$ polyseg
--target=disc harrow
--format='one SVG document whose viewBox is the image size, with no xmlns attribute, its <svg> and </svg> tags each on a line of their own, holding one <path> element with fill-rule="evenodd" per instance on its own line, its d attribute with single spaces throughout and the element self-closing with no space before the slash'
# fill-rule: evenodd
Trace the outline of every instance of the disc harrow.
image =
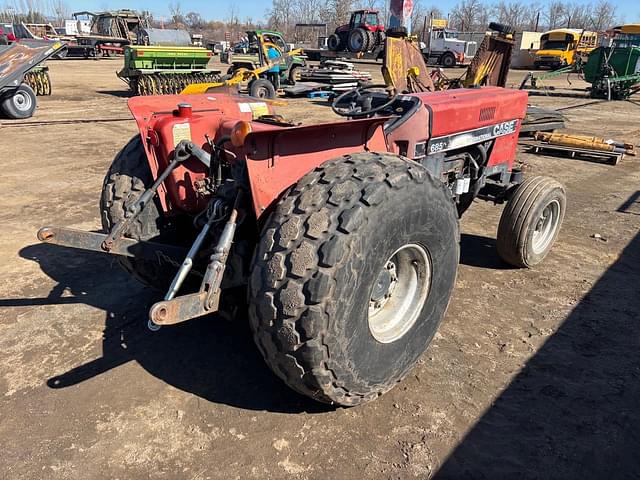
<svg viewBox="0 0 640 480">
<path fill-rule="evenodd" d="M 194 72 L 190 73 L 164 73 L 144 74 L 130 79 L 129 83 L 131 91 L 136 95 L 144 96 L 145 95 L 165 95 L 178 94 L 188 85 L 196 83 L 214 83 L 220 81 L 220 75 L 216 73 L 209 73 Z"/>
<path fill-rule="evenodd" d="M 39 67 L 31 70 L 24 75 L 24 80 L 34 91 L 37 96 L 44 96 L 51 95 L 52 89 L 50 76 L 48 71 L 48 67 Z"/>
</svg>

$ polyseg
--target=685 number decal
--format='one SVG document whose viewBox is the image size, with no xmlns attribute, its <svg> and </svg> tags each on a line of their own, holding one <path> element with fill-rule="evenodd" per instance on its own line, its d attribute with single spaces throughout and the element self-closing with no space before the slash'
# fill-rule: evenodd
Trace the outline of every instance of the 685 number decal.
<svg viewBox="0 0 640 480">
<path fill-rule="evenodd" d="M 509 135 L 516 133 L 518 125 L 518 120 L 516 119 L 489 126 L 452 135 L 434 138 L 429 141 L 427 150 L 428 154 L 435 154 L 447 151 L 461 148 L 479 143 L 499 137 Z"/>
</svg>

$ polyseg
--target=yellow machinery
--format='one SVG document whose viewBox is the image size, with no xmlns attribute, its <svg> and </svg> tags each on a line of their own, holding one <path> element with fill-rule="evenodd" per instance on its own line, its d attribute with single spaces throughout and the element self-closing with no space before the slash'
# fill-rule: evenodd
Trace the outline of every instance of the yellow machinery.
<svg viewBox="0 0 640 480">
<path fill-rule="evenodd" d="M 410 38 L 395 38 L 387 37 L 385 50 L 386 54 L 382 70 L 386 85 L 401 93 L 412 93 L 424 91 L 434 91 L 465 87 L 486 86 L 505 86 L 513 48 L 513 30 L 509 27 L 492 22 L 489 27 L 493 32 L 485 36 L 469 66 L 461 77 L 453 79 L 447 77 L 442 69 L 435 69 L 430 72 L 415 40 Z"/>
<path fill-rule="evenodd" d="M 268 79 L 263 77 L 265 73 L 276 65 L 285 57 L 290 57 L 302 54 L 302 49 L 295 49 L 288 52 L 281 52 L 279 48 L 273 44 L 268 42 L 259 44 L 263 51 L 264 59 L 268 58 L 267 51 L 271 46 L 279 50 L 281 54 L 275 61 L 266 61 L 264 65 L 253 69 L 245 68 L 239 68 L 235 70 L 230 78 L 224 79 L 219 82 L 205 83 L 196 83 L 188 85 L 181 93 L 184 94 L 199 94 L 222 88 L 227 90 L 231 88 L 239 89 L 243 85 L 247 85 L 250 95 L 259 98 L 274 98 L 277 94 L 275 87 Z"/>
<path fill-rule="evenodd" d="M 427 91 L 435 91 L 436 89 L 431 78 L 418 42 L 414 39 L 408 37 L 404 38 L 390 37 L 388 36 L 385 41 L 385 56 L 382 71 L 387 87 L 393 88 L 399 93 L 413 93 Z"/>
</svg>

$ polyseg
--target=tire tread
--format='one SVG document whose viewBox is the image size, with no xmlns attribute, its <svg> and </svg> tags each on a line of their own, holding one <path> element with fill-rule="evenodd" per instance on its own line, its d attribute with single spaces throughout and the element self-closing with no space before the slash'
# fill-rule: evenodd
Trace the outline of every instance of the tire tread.
<svg viewBox="0 0 640 480">
<path fill-rule="evenodd" d="M 413 183 L 432 182 L 432 187 L 444 191 L 445 186 L 412 161 L 389 154 L 377 153 L 360 153 L 346 156 L 326 162 L 304 177 L 286 193 L 269 218 L 254 257 L 250 291 L 250 320 L 256 344 L 272 370 L 293 389 L 322 402 L 351 406 L 373 399 L 393 387 L 394 382 L 363 392 L 353 388 L 353 378 L 345 380 L 344 367 L 339 377 L 326 338 L 330 332 L 329 320 L 334 304 L 331 299 L 338 295 L 336 275 L 346 264 L 357 236 L 351 234 L 366 224 L 368 211 L 387 199 L 395 191 Z M 323 216 L 322 228 L 310 228 L 312 216 Z M 305 255 L 295 256 L 301 245 L 305 245 Z M 453 202 L 449 202 L 452 216 L 456 218 Z M 274 269 L 271 263 L 276 256 L 279 267 Z M 358 272 L 351 272 L 354 283 Z M 325 199 L 335 207 L 327 207 Z M 301 221 L 292 221 L 297 216 Z"/>
</svg>

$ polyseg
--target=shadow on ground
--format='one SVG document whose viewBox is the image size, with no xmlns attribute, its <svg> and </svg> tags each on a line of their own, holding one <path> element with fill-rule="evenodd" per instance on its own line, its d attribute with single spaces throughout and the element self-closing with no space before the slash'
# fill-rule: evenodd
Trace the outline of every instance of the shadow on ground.
<svg viewBox="0 0 640 480">
<path fill-rule="evenodd" d="M 134 96 L 130 89 L 125 85 L 123 83 L 123 90 L 100 90 L 96 91 L 96 93 L 104 95 L 112 96 L 120 98 L 129 98 Z"/>
<path fill-rule="evenodd" d="M 530 479 L 541 478 L 581 479 L 588 478 L 640 478 L 640 233 L 625 248 L 618 260 L 598 281 L 554 334 L 528 363 L 467 435 L 435 476 L 439 478 L 473 479 L 506 478 Z"/>
<path fill-rule="evenodd" d="M 0 307 L 82 304 L 93 306 L 106 312 L 103 340 L 103 356 L 48 380 L 47 384 L 52 388 L 63 388 L 78 384 L 133 360 L 137 362 L 150 373 L 173 386 L 211 401 L 248 409 L 287 412 L 323 412 L 328 408 L 291 391 L 268 369 L 253 342 L 245 315 L 231 322 L 214 315 L 190 321 L 180 325 L 162 328 L 159 332 L 150 332 L 145 328 L 149 307 L 161 298 L 162 294 L 143 286 L 128 276 L 119 266 L 115 258 L 95 252 L 73 249 L 47 244 L 35 244 L 20 251 L 21 257 L 37 262 L 44 273 L 58 283 L 46 297 L 36 298 L 0 299 Z M 482 236 L 462 235 L 462 263 L 488 268 L 510 268 L 498 258 L 495 249 L 495 240 Z"/>
<path fill-rule="evenodd" d="M 497 253 L 496 239 L 478 235 L 462 233 L 460 243 L 460 263 L 464 265 L 493 269 L 513 269 L 515 268 L 502 260 Z"/>
<path fill-rule="evenodd" d="M 263 410 L 292 413 L 297 412 L 323 412 L 329 408 L 293 392 L 268 369 L 253 342 L 246 318 L 239 318 L 232 322 L 216 316 L 208 316 L 154 332 L 147 331 L 146 322 L 149 306 L 162 298 L 161 294 L 141 285 L 122 271 L 114 258 L 103 254 L 45 244 L 39 244 L 23 248 L 19 254 L 24 258 L 38 262 L 42 271 L 59 283 L 47 297 L 0 300 L 0 306 L 17 306 L 67 304 L 75 303 L 91 305 L 106 312 L 102 357 L 51 378 L 47 383 L 51 388 L 63 388 L 80 383 L 133 360 L 137 362 L 151 374 L 173 386 L 211 401 L 253 410 Z"/>
</svg>

